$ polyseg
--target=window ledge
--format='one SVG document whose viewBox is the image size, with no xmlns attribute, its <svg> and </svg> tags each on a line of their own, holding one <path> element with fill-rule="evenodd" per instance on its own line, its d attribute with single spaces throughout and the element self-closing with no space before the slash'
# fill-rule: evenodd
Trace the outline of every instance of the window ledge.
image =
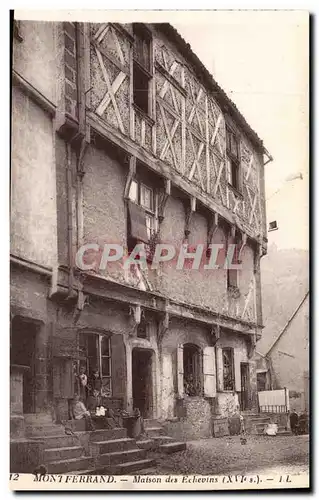
<svg viewBox="0 0 319 500">
<path fill-rule="evenodd" d="M 232 296 L 232 298 L 239 298 L 241 294 L 239 288 L 234 286 L 229 286 L 227 290 L 228 294 Z"/>
<path fill-rule="evenodd" d="M 153 118 L 140 108 L 137 104 L 133 102 L 132 105 L 136 112 L 142 116 L 142 118 L 144 118 L 152 127 L 155 123 L 155 122 Z"/>
<path fill-rule="evenodd" d="M 231 188 L 234 193 L 239 197 L 243 199 L 244 198 L 243 193 L 233 186 L 232 184 L 228 182 L 228 187 Z"/>
</svg>

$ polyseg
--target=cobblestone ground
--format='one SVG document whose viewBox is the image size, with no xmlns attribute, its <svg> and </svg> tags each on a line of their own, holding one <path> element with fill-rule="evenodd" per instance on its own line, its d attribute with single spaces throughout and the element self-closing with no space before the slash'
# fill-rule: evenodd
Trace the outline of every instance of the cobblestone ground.
<svg viewBox="0 0 319 500">
<path fill-rule="evenodd" d="M 247 445 L 242 445 L 238 436 L 213 438 L 187 442 L 187 450 L 157 459 L 157 466 L 147 473 L 160 475 L 175 474 L 192 474 L 205 475 L 234 474 L 303 474 L 308 473 L 309 449 L 309 436 L 247 436 Z"/>
</svg>

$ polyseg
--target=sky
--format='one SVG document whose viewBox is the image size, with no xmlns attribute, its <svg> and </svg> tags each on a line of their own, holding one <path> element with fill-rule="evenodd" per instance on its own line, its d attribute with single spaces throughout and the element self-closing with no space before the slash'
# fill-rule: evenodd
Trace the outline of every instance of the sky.
<svg viewBox="0 0 319 500">
<path fill-rule="evenodd" d="M 264 145 L 273 157 L 274 161 L 265 166 L 267 213 L 268 222 L 277 220 L 279 230 L 268 233 L 269 244 L 275 243 L 278 248 L 297 248 L 308 249 L 308 80 L 308 14 L 304 11 L 220 11 L 210 12 L 198 18 L 194 15 L 192 25 L 188 18 L 177 20 L 174 25 L 191 47 L 227 94 L 235 103 L 250 125 L 264 141 Z M 304 179 L 286 180 L 301 172 Z"/>
</svg>

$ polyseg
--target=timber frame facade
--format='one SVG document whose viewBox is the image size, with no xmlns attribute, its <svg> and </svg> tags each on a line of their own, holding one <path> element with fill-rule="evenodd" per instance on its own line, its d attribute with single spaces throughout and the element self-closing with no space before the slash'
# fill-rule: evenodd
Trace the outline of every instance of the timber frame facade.
<svg viewBox="0 0 319 500">
<path fill-rule="evenodd" d="M 64 23 L 38 23 L 20 22 L 19 37 L 14 39 L 13 82 L 13 120 L 12 167 L 13 191 L 11 260 L 12 268 L 12 386 L 21 399 L 12 410 L 21 422 L 24 413 L 54 412 L 65 416 L 74 393 L 73 377 L 84 355 L 79 335 L 96 336 L 97 346 L 87 354 L 87 370 L 98 367 L 105 380 L 105 403 L 131 411 L 138 405 L 145 416 L 168 421 L 175 420 L 175 425 L 194 424 L 194 437 L 213 435 L 213 422 L 233 415 L 240 404 L 242 409 L 256 411 L 256 368 L 253 356 L 256 342 L 262 331 L 260 260 L 267 250 L 264 175 L 265 158 L 271 159 L 262 142 L 175 29 L 170 24 Z M 126 273 L 117 266 L 104 272 L 79 270 L 75 264 L 75 251 L 86 243 L 119 243 L 128 247 L 130 204 L 138 199 L 132 199 L 132 182 L 142 186 L 141 196 L 155 196 L 147 212 L 150 222 L 146 230 L 155 232 L 158 241 L 182 244 L 239 242 L 239 260 L 244 265 L 235 282 L 224 268 L 215 273 L 174 271 L 164 264 L 157 272 L 132 270 Z M 22 331 L 28 331 L 33 347 L 24 360 L 14 351 Z M 33 33 L 37 33 L 46 61 L 43 70 L 35 62 Z M 99 336 L 110 338 L 110 363 L 102 351 Z M 36 131 L 38 145 L 30 146 L 32 128 Z M 19 366 L 27 366 L 33 376 L 28 378 Z M 32 397 L 23 396 L 26 385 Z"/>
</svg>

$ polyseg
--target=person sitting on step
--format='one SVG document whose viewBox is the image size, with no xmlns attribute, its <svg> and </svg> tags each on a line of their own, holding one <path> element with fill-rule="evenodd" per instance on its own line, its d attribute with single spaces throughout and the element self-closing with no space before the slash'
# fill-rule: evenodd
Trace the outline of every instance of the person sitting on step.
<svg viewBox="0 0 319 500">
<path fill-rule="evenodd" d="M 86 423 L 86 429 L 91 431 L 95 430 L 95 429 L 90 413 L 86 408 L 84 404 L 80 399 L 80 397 L 77 393 L 74 397 L 73 402 L 73 409 L 72 407 L 73 415 L 74 419 L 77 420 L 85 419 Z"/>
</svg>

